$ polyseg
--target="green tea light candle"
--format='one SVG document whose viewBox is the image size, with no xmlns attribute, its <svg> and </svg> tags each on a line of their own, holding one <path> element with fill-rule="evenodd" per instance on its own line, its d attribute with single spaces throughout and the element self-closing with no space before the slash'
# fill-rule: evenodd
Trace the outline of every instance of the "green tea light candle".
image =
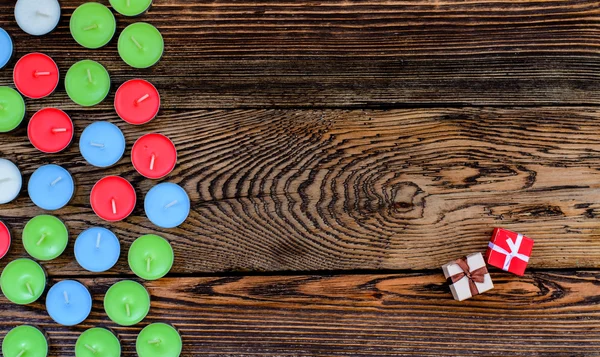
<svg viewBox="0 0 600 357">
<path fill-rule="evenodd" d="M 114 10 L 121 14 L 125 16 L 137 16 L 147 11 L 152 4 L 152 0 L 109 0 L 110 3 Z"/>
<path fill-rule="evenodd" d="M 131 269 L 138 277 L 147 280 L 156 280 L 166 275 L 172 267 L 174 260 L 174 255 L 173 250 L 168 241 L 161 237 L 153 234 L 149 234 L 138 238 L 134 241 L 129 250 L 128 257 L 128 262 Z"/>
<path fill-rule="evenodd" d="M 78 339 L 75 346 L 75 357 L 120 357 L 121 353 L 121 346 L 117 337 L 110 331 L 104 328 L 91 328 L 82 333 Z"/>
<path fill-rule="evenodd" d="M 14 328 L 7 333 L 2 343 L 2 355 L 5 357 L 46 357 L 48 354 L 48 343 L 45 334 L 35 327 L 28 325 L 22 325 Z"/>
<path fill-rule="evenodd" d="M 27 253 L 37 260 L 45 261 L 54 259 L 61 255 L 66 248 L 68 241 L 68 232 L 64 223 L 54 216 L 46 215 L 41 215 L 35 217 L 28 222 L 23 230 L 22 237 L 23 244 Z"/>
<path fill-rule="evenodd" d="M 69 97 L 77 104 L 85 107 L 89 107 L 98 104 L 104 100 L 110 91 L 110 77 L 106 69 L 100 63 L 89 60 L 83 60 L 72 65 L 68 71 L 65 78 L 65 88 Z"/>
<path fill-rule="evenodd" d="M 125 280 L 116 283 L 109 288 L 104 298 L 104 309 L 109 318 L 114 322 L 122 326 L 131 326 L 136 324 L 143 320 L 149 312 L 150 306 L 150 297 L 146 289 L 140 284 L 134 281 L 129 280 Z"/>
<path fill-rule="evenodd" d="M 123 30 L 118 41 L 118 52 L 122 59 L 129 65 L 135 68 L 147 68 L 157 63 L 162 56 L 164 49 L 164 42 L 162 36 L 156 27 L 144 22 L 139 22 L 130 25 Z"/>
<path fill-rule="evenodd" d="M 154 323 L 145 327 L 138 336 L 136 342 L 136 351 L 139 357 L 176 357 L 180 356 L 182 349 L 182 341 L 181 337 L 175 328 L 170 325 L 162 323 Z"/>
<path fill-rule="evenodd" d="M 46 287 L 46 276 L 44 270 L 39 264 L 32 260 L 24 258 L 20 258 L 9 263 L 4 269 L 0 277 L 0 288 L 7 299 L 16 304 L 23 305 L 29 304 L 39 299 Z"/>
<path fill-rule="evenodd" d="M 91 49 L 99 48 L 105 45 L 111 40 L 115 33 L 116 29 L 116 21 L 114 16 L 110 10 L 105 6 L 99 3 L 93 2 L 88 2 L 78 7 L 73 13 L 70 20 L 70 31 L 75 41 L 84 47 Z"/>
<path fill-rule="evenodd" d="M 18 127 L 23 120 L 25 115 L 25 103 L 21 95 L 15 90 L 9 87 L 2 86 L 0 89 L 0 133 L 8 132 Z"/>
</svg>

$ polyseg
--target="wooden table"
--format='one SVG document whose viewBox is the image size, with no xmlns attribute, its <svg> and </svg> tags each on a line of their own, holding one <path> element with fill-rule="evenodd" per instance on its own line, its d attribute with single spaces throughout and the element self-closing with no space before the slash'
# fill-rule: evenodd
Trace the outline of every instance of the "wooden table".
<svg viewBox="0 0 600 357">
<path fill-rule="evenodd" d="M 51 340 L 51 356 L 72 356 L 76 339 L 83 330 L 97 325 L 110 327 L 120 336 L 125 356 L 134 356 L 136 335 L 148 322 L 169 322 L 181 330 L 185 356 L 533 356 L 591 356 L 600 354 L 600 149 L 600 14 L 597 1 L 437 1 L 227 1 L 157 0 L 151 11 L 137 20 L 117 16 L 118 30 L 135 21 L 149 21 L 165 35 L 166 51 L 161 63 L 147 71 L 128 68 L 117 55 L 116 38 L 99 51 L 81 48 L 68 33 L 69 16 L 82 0 L 62 0 L 63 17 L 57 30 L 47 37 L 30 37 L 18 29 L 12 15 L 13 0 L 0 3 L 0 24 L 14 36 L 17 57 L 36 50 L 54 57 L 63 73 L 76 61 L 89 58 L 104 63 L 113 78 L 113 92 L 102 104 L 85 110 L 68 100 L 62 82 L 55 94 L 42 100 L 27 100 L 28 118 L 41 107 L 56 106 L 73 116 L 78 135 L 69 149 L 58 155 L 42 155 L 28 143 L 25 126 L 0 137 L 0 156 L 17 162 L 27 180 L 35 168 L 51 162 L 65 166 L 77 181 L 76 195 L 69 206 L 54 213 L 68 225 L 72 239 L 63 256 L 43 264 L 51 283 L 72 277 L 89 285 L 94 299 L 92 315 L 83 324 L 70 328 L 55 325 L 47 315 L 43 300 L 21 308 L 0 297 L 0 337 L 17 324 L 30 323 L 44 328 Z M 170 136 L 179 148 L 179 165 L 166 180 L 183 185 L 191 196 L 193 209 L 188 221 L 177 229 L 158 229 L 146 219 L 141 202 L 131 217 L 115 225 L 100 221 L 88 205 L 91 186 L 104 175 L 120 174 L 136 186 L 139 203 L 155 183 L 136 174 L 127 156 L 111 169 L 92 168 L 81 159 L 76 142 L 83 128 L 98 119 L 113 122 L 124 131 L 129 149 L 139 135 L 156 131 Z M 80 231 L 93 225 L 103 225 L 117 233 L 125 252 L 136 237 L 152 232 L 172 241 L 177 260 L 169 277 L 145 284 L 153 296 L 150 314 L 139 326 L 119 328 L 105 316 L 101 299 L 112 282 L 133 277 L 124 253 L 115 268 L 101 276 L 85 272 L 73 259 L 73 241 Z M 495 225 L 526 233 L 537 241 L 528 272 L 523 278 L 492 270 L 495 289 L 466 302 L 453 301 L 439 266 L 467 253 L 484 250 Z M 148 125 L 134 127 L 118 119 L 112 105 L 115 87 L 136 76 L 153 81 L 162 93 L 162 113 Z M 33 205 L 24 190 L 16 202 L 0 207 L 0 218 L 9 224 L 16 240 L 0 266 L 26 254 L 19 238 L 26 220 L 44 212 Z M 0 72 L 0 85 L 12 85 L 12 65 Z"/>
</svg>

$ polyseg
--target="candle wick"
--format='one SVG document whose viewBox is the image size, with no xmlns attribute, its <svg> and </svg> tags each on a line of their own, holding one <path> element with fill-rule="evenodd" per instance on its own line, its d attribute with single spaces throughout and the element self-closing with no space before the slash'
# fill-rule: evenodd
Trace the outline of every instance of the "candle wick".
<svg viewBox="0 0 600 357">
<path fill-rule="evenodd" d="M 92 24 L 94 25 L 91 25 L 82 29 L 85 31 L 86 31 L 98 28 L 98 25 L 96 24 Z"/>
<path fill-rule="evenodd" d="M 62 180 L 62 176 L 60 176 L 57 178 L 53 181 L 52 181 L 50 185 L 53 186 L 54 186 L 59 182 Z"/>
<path fill-rule="evenodd" d="M 104 144 L 97 143 L 93 142 L 90 142 L 90 145 L 94 147 L 103 148 L 104 148 Z"/>
<path fill-rule="evenodd" d="M 53 130 L 52 128 L 52 133 L 58 133 L 67 132 L 67 129 L 65 128 L 54 128 Z"/>
<path fill-rule="evenodd" d="M 38 246 L 40 246 L 42 242 L 43 242 L 46 237 L 46 233 L 42 233 L 41 237 L 36 244 Z"/>
<path fill-rule="evenodd" d="M 96 247 L 97 249 L 100 248 L 101 237 L 101 233 L 98 233 L 96 243 Z"/>
<path fill-rule="evenodd" d="M 178 200 L 175 200 L 167 204 L 164 208 L 167 209 L 177 204 L 178 202 Z"/>
<path fill-rule="evenodd" d="M 92 75 L 90 69 L 87 69 L 87 74 L 88 80 L 91 84 L 93 81 Z"/>
<path fill-rule="evenodd" d="M 150 166 L 150 170 L 152 171 L 154 170 L 156 155 L 154 154 L 152 154 L 151 159 Z"/>
<path fill-rule="evenodd" d="M 130 307 L 128 303 L 125 304 L 126 309 L 126 313 L 129 318 L 131 316 Z"/>
<path fill-rule="evenodd" d="M 117 213 L 117 211 L 116 202 L 114 198 L 112 198 L 111 201 L 112 207 L 112 211 L 115 216 Z"/>
<path fill-rule="evenodd" d="M 84 347 L 89 350 L 94 354 L 98 353 L 97 352 L 97 350 L 88 344 L 85 344 Z"/>
<path fill-rule="evenodd" d="M 162 342 L 160 339 L 151 339 L 153 340 L 149 340 L 148 343 L 151 344 L 158 344 Z"/>
<path fill-rule="evenodd" d="M 35 12 L 37 13 L 36 14 L 43 17 L 49 17 L 51 16 L 45 13 L 39 11 L 39 10 Z"/>
<path fill-rule="evenodd" d="M 0 110 L 4 110 L 4 106 L 2 105 L 0 105 Z"/>
<path fill-rule="evenodd" d="M 130 0 L 127 0 L 126 2 L 126 6 L 129 7 L 130 7 Z"/>
<path fill-rule="evenodd" d="M 11 181 L 11 178 L 7 177 L 0 179 L 0 183 L 2 183 L 6 182 Z"/>
<path fill-rule="evenodd" d="M 66 304 L 69 304 L 69 300 L 67 291 L 63 291 L 63 293 L 64 299 Z"/>
<path fill-rule="evenodd" d="M 144 95 L 135 102 L 138 104 L 140 104 L 141 103 L 150 97 L 150 95 L 148 94 L 146 94 Z"/>
<path fill-rule="evenodd" d="M 138 48 L 139 49 L 141 50 L 142 48 L 141 44 L 136 40 L 134 36 L 131 36 L 131 39 Z"/>
<path fill-rule="evenodd" d="M 19 351 L 21 352 L 14 357 L 20 357 L 24 355 L 26 351 L 24 348 L 23 350 Z"/>
<path fill-rule="evenodd" d="M 50 72 L 46 72 L 48 71 L 43 72 L 37 71 L 34 73 L 35 77 L 44 76 L 48 76 L 52 73 Z"/>
<path fill-rule="evenodd" d="M 150 272 L 150 268 L 151 260 L 153 260 L 149 257 L 147 257 L 146 260 L 147 264 L 146 265 L 146 271 L 149 272 Z"/>
<path fill-rule="evenodd" d="M 35 295 L 34 294 L 34 293 L 31 287 L 30 283 L 27 283 L 25 284 L 28 291 L 31 296 Z"/>
</svg>

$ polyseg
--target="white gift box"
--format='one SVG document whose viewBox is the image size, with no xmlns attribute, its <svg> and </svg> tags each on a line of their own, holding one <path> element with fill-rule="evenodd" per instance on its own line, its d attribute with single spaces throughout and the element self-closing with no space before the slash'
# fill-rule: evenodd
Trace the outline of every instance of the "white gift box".
<svg viewBox="0 0 600 357">
<path fill-rule="evenodd" d="M 490 276 L 487 270 L 484 259 L 481 253 L 474 253 L 466 257 L 466 262 L 468 266 L 469 274 L 465 274 L 460 280 L 455 281 L 456 277 L 463 275 L 464 272 L 460 265 L 455 261 L 449 263 L 442 266 L 443 271 L 446 279 L 451 279 L 450 289 L 453 295 L 454 299 L 460 301 L 468 299 L 474 295 L 483 293 L 493 288 L 494 287 Z M 473 281 L 470 277 L 470 273 L 476 271 L 481 268 L 485 268 L 475 274 L 479 276 L 483 275 L 483 281 L 481 282 Z M 471 290 L 473 285 L 476 289 L 477 293 L 473 294 Z M 455 276 L 455 280 L 451 278 Z"/>
</svg>

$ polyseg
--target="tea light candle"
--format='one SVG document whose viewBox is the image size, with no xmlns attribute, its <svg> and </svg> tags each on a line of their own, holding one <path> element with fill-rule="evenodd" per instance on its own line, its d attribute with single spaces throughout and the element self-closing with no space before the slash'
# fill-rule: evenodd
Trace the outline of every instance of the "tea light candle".
<svg viewBox="0 0 600 357">
<path fill-rule="evenodd" d="M 29 325 L 22 325 L 14 328 L 7 333 L 2 343 L 2 355 L 5 357 L 46 357 L 48 354 L 48 343 L 45 334 L 37 328 Z"/>
<path fill-rule="evenodd" d="M 116 21 L 114 16 L 110 10 L 105 6 L 99 3 L 93 2 L 87 2 L 77 8 L 73 13 L 70 20 L 70 32 L 75 41 L 82 46 L 90 49 L 94 49 L 102 47 L 110 41 L 114 35 L 116 30 Z"/>
<path fill-rule="evenodd" d="M 125 151 L 126 145 L 125 139 L 121 130 L 114 124 L 107 122 L 94 122 L 85 129 L 81 136 L 79 145 L 80 151 L 85 160 L 93 166 L 103 168 L 111 166 L 117 163 L 122 157 Z"/>
<path fill-rule="evenodd" d="M 115 95 L 115 99 L 114 103 L 115 109 L 120 118 L 129 123 L 135 125 L 145 124 L 155 118 L 160 108 L 160 96 L 156 88 L 150 83 L 141 79 L 133 79 L 122 84 L 117 91 Z"/>
<path fill-rule="evenodd" d="M 7 253 L 10 247 L 11 243 L 11 235 L 9 230 L 7 226 L 1 221 L 0 222 L 0 259 L 4 257 Z"/>
<path fill-rule="evenodd" d="M 131 158 L 134 168 L 142 175 L 147 178 L 153 179 L 157 179 L 167 176 L 174 168 L 177 161 L 177 152 L 174 144 L 169 138 L 161 134 L 154 133 L 147 134 L 139 138 L 134 144 L 132 148 Z"/>
<path fill-rule="evenodd" d="M 142 22 L 138 22 L 130 25 L 124 29 L 119 37 L 118 44 L 118 51 L 121 58 L 130 66 L 136 68 L 146 68 L 150 67 L 158 62 L 162 56 L 164 49 L 164 43 L 163 38 L 159 31 L 155 27 L 150 24 Z"/>
<path fill-rule="evenodd" d="M 33 99 L 39 99 L 47 96 L 54 92 L 58 84 L 59 78 L 59 71 L 55 62 L 47 55 L 40 53 L 30 53 L 19 59 L 15 65 L 13 73 L 13 79 L 17 90 L 26 97 Z"/>
<path fill-rule="evenodd" d="M 54 108 L 44 108 L 33 115 L 28 125 L 28 136 L 30 141 L 35 148 L 45 153 L 56 153 L 61 151 L 68 147 L 73 137 L 73 123 L 68 115 L 61 110 Z"/>
<path fill-rule="evenodd" d="M 190 198 L 182 187 L 173 183 L 162 183 L 153 187 L 146 195 L 144 204 L 145 212 L 150 221 L 156 225 L 163 228 L 173 228 L 182 224 L 188 217 L 190 210 Z"/>
<path fill-rule="evenodd" d="M 136 194 L 132 185 L 126 180 L 118 176 L 108 176 L 97 182 L 92 189 L 90 197 L 90 201 L 93 211 L 101 218 L 107 221 L 112 222 L 123 220 L 131 214 L 136 204 Z"/>
<path fill-rule="evenodd" d="M 68 241 L 68 232 L 66 227 L 63 222 L 54 216 L 45 215 L 41 215 L 33 218 L 27 223 L 22 233 L 22 239 L 24 247 L 28 254 L 37 260 L 46 261 L 54 259 L 61 255 L 66 248 Z"/>
<path fill-rule="evenodd" d="M 68 71 L 65 78 L 65 88 L 69 97 L 77 104 L 85 107 L 89 107 L 98 104 L 104 100 L 110 91 L 110 77 L 106 69 L 100 63 L 89 60 L 83 60 L 72 65 Z"/>
<path fill-rule="evenodd" d="M 110 331 L 104 328 L 91 328 L 82 333 L 75 344 L 75 357 L 121 357 L 121 346 L 117 337 Z"/>
<path fill-rule="evenodd" d="M 15 164 L 8 160 L 0 158 L 0 204 L 8 203 L 14 200 L 18 195 L 21 189 L 22 185 L 22 177 L 20 172 L 18 168 Z"/>
<path fill-rule="evenodd" d="M 179 357 L 182 351 L 182 341 L 181 337 L 175 328 L 170 325 L 163 323 L 152 323 L 144 328 L 137 337 L 136 344 L 136 352 L 139 357 Z"/>
<path fill-rule="evenodd" d="M 174 255 L 173 250 L 168 241 L 161 237 L 153 234 L 149 234 L 138 238 L 134 241 L 129 250 L 128 257 L 128 262 L 131 269 L 138 277 L 147 280 L 155 280 L 163 277 L 169 272 L 172 267 L 174 259 Z"/>
<path fill-rule="evenodd" d="M 74 248 L 75 258 L 81 267 L 91 272 L 103 272 L 108 270 L 116 264 L 120 255 L 120 244 L 118 239 L 114 233 L 107 229 L 99 227 L 94 227 L 86 230 L 81 233 L 76 240 Z"/>
<path fill-rule="evenodd" d="M 52 164 L 42 166 L 33 172 L 28 184 L 28 192 L 31 200 L 39 207 L 45 210 L 57 210 L 68 204 L 74 193 L 74 182 L 69 172 L 65 169 L 57 165 Z"/>
<path fill-rule="evenodd" d="M 12 57 L 13 53 L 13 44 L 12 40 L 10 36 L 4 29 L 0 28 L 0 69 L 6 66 Z"/>
<path fill-rule="evenodd" d="M 66 326 L 71 326 L 76 325 L 84 321 L 90 315 L 92 304 L 92 298 L 87 288 L 79 282 L 74 280 L 63 280 L 52 286 L 48 292 L 46 299 L 46 308 L 50 317 L 57 323 Z"/>
<path fill-rule="evenodd" d="M 116 283 L 109 288 L 104 298 L 104 304 L 105 312 L 112 321 L 122 326 L 131 326 L 136 324 L 143 320 L 149 312 L 150 306 L 150 297 L 146 289 L 140 284 L 134 281 L 129 280 L 125 280 Z"/>
<path fill-rule="evenodd" d="M 55 29 L 60 19 L 61 13 L 60 3 L 56 0 L 17 0 L 14 10 L 14 16 L 19 27 L 25 32 L 31 35 L 38 36 L 44 35 Z"/>
<path fill-rule="evenodd" d="M 32 260 L 24 258 L 20 258 L 9 263 L 4 269 L 0 277 L 0 285 L 2 292 L 8 300 L 16 304 L 23 305 L 29 304 L 39 299 L 45 289 L 46 283 L 46 276 L 44 270 L 39 264 Z"/>
<path fill-rule="evenodd" d="M 109 0 L 110 3 L 114 10 L 121 14 L 125 16 L 137 16 L 147 11 L 152 4 L 152 0 Z"/>
<path fill-rule="evenodd" d="M 25 114 L 25 103 L 21 95 L 15 90 L 9 87 L 4 87 L 0 87 L 0 133 L 8 132 L 18 127 L 24 118 Z"/>
</svg>

